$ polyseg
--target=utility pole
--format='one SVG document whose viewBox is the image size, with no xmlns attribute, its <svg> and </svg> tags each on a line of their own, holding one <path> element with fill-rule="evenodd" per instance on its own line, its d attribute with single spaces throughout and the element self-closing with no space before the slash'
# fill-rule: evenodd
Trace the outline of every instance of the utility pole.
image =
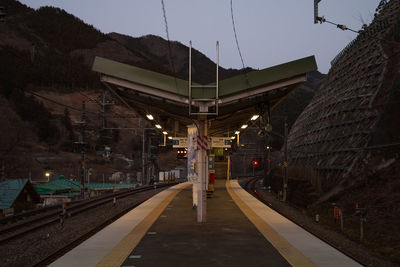
<svg viewBox="0 0 400 267">
<path fill-rule="evenodd" d="M 1 180 L 5 180 L 5 165 L 4 160 L 2 160 L 1 175 Z"/>
<path fill-rule="evenodd" d="M 102 96 L 102 101 L 100 102 L 96 100 L 94 100 L 88 101 L 88 104 L 96 104 L 101 106 L 101 110 L 103 121 L 103 127 L 101 128 L 105 129 L 106 127 L 105 111 L 105 107 L 109 105 L 115 105 L 115 102 L 113 101 L 106 101 L 106 92 L 104 89 Z"/>
<path fill-rule="evenodd" d="M 85 168 L 85 144 L 86 146 L 85 139 L 85 130 L 87 125 L 86 118 L 86 105 L 85 101 L 82 101 L 82 106 L 81 121 L 76 122 L 76 124 L 80 125 L 81 129 L 81 131 L 78 142 L 74 142 L 82 147 L 81 148 L 81 154 L 80 171 L 79 176 L 80 174 L 80 180 L 81 184 L 80 187 L 81 195 L 81 199 L 84 199 L 85 184 L 85 173 L 86 175 Z"/>
</svg>

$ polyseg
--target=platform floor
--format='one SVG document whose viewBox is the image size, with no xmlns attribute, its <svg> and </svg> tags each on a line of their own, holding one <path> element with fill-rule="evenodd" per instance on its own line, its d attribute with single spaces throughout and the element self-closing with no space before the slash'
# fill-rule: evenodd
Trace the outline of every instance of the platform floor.
<svg viewBox="0 0 400 267">
<path fill-rule="evenodd" d="M 134 257 L 127 259 L 122 266 L 239 266 L 266 266 L 266 262 L 270 266 L 290 266 L 287 262 L 246 217 L 237 207 L 225 188 L 224 181 L 217 180 L 214 195 L 207 202 L 207 223 L 196 223 L 196 210 L 192 210 L 192 192 L 191 187 L 185 189 L 174 199 L 135 249 L 131 253 Z"/>
<path fill-rule="evenodd" d="M 207 223 L 196 223 L 196 211 L 192 209 L 192 190 L 189 184 L 179 184 L 158 194 L 121 218 L 49 266 L 236 266 L 361 266 L 354 261 L 302 229 L 260 202 L 241 188 L 236 180 L 227 181 L 217 180 L 213 197 L 207 200 Z"/>
</svg>

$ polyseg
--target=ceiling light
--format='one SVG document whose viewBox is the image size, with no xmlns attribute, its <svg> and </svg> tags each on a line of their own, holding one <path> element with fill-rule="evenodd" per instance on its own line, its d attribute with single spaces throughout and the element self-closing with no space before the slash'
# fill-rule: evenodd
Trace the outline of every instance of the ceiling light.
<svg viewBox="0 0 400 267">
<path fill-rule="evenodd" d="M 167 135 L 169 134 L 165 131 L 161 132 L 165 135 Z"/>
<path fill-rule="evenodd" d="M 232 140 L 236 138 L 237 137 L 233 136 L 231 138 Z"/>
<path fill-rule="evenodd" d="M 249 126 L 245 124 L 241 126 L 241 129 L 245 129 Z"/>
<path fill-rule="evenodd" d="M 153 120 L 154 118 L 151 114 L 147 114 L 146 116 L 149 120 Z"/>
<path fill-rule="evenodd" d="M 174 139 L 170 136 L 168 136 L 168 139 L 170 140 Z"/>
<path fill-rule="evenodd" d="M 163 128 L 160 126 L 162 125 L 157 124 L 154 126 L 159 129 Z"/>
<path fill-rule="evenodd" d="M 241 131 L 235 131 L 235 133 L 237 136 L 240 132 Z"/>
<path fill-rule="evenodd" d="M 259 117 L 259 115 L 253 115 L 251 118 L 252 121 L 257 120 Z"/>
</svg>

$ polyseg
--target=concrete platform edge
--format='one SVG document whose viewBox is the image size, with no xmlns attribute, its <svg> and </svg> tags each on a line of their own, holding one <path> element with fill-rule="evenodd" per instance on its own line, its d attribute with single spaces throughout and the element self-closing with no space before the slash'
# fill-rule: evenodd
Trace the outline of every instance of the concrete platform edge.
<svg viewBox="0 0 400 267">
<path fill-rule="evenodd" d="M 157 206 L 134 228 L 132 230 L 114 249 L 99 262 L 96 266 L 100 267 L 113 266 L 120 266 L 125 260 L 141 240 L 149 229 L 168 205 L 176 196 L 179 192 L 191 184 L 188 183 L 182 183 L 184 184 L 179 184 L 171 188 L 167 189 L 171 193 Z"/>
<path fill-rule="evenodd" d="M 239 195 L 237 191 L 244 191 L 239 185 L 237 180 L 227 180 L 226 185 L 227 190 L 233 200 L 240 209 L 248 218 L 255 226 L 260 232 L 278 251 L 292 266 L 315 266 L 312 262 L 307 259 L 304 255 L 293 246 L 284 238 L 280 235 L 251 209 Z M 254 197 L 252 196 L 249 194 L 250 197 Z"/>
</svg>

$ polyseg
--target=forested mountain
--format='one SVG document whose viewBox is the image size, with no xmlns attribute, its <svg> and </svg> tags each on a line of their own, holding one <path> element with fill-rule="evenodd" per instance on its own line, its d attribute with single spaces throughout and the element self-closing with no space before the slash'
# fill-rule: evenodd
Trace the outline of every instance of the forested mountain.
<svg viewBox="0 0 400 267">
<path fill-rule="evenodd" d="M 44 7 L 34 10 L 14 0 L 0 0 L 0 6 L 4 7 L 6 14 L 4 21 L 0 23 L 0 100 L 3 104 L 3 115 L 0 122 L 5 129 L 7 124 L 10 134 L 2 136 L 3 144 L 14 144 L 11 148 L 2 144 L 0 160 L 7 166 L 6 175 L 25 176 L 29 171 L 38 172 L 43 166 L 39 167 L 33 156 L 38 153 L 77 153 L 73 144 L 79 136 L 79 129 L 73 122 L 80 120 L 81 112 L 79 112 L 83 100 L 90 102 L 102 92 L 103 88 L 96 73 L 91 71 L 91 66 L 95 56 L 100 56 L 162 73 L 187 79 L 188 65 L 188 47 L 176 41 L 170 42 L 170 51 L 167 41 L 160 37 L 151 35 L 136 38 L 115 33 L 106 34 L 61 9 L 52 7 Z M 107 143 L 115 148 L 115 152 L 119 152 L 130 158 L 128 148 L 140 147 L 140 138 L 132 137 L 128 140 L 126 135 L 120 135 L 114 131 L 105 133 L 101 130 L 102 120 L 98 115 L 88 114 L 90 147 L 94 153 L 96 146 Z M 311 99 L 323 76 L 319 72 L 310 73 L 310 81 L 286 101 L 295 106 L 292 122 Z M 215 81 L 215 64 L 208 57 L 193 49 L 193 80 L 202 84 Z M 219 72 L 222 79 L 253 70 L 249 68 L 243 70 L 225 69 L 221 67 Z M 130 113 L 121 106 L 116 105 L 108 109 L 116 113 Z M 121 125 L 124 123 L 110 118 L 108 122 L 114 125 Z M 17 126 L 10 124 L 10 118 L 14 118 Z M 106 142 L 104 136 L 113 137 Z M 169 61 L 169 50 L 173 63 Z M 131 120 L 130 125 L 138 122 Z"/>
</svg>

